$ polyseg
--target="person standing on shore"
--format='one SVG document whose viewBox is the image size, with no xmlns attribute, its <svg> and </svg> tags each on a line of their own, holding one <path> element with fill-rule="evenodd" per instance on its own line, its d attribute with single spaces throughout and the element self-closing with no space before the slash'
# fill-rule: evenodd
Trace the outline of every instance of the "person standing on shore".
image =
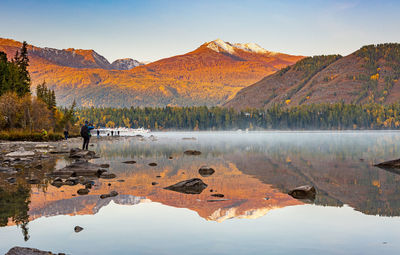
<svg viewBox="0 0 400 255">
<path fill-rule="evenodd" d="M 98 128 L 97 131 L 97 138 L 100 138 L 100 132 Z"/>
<path fill-rule="evenodd" d="M 64 129 L 64 134 L 65 140 L 67 140 L 69 136 L 69 133 L 67 129 Z"/>
<path fill-rule="evenodd" d="M 83 141 L 82 150 L 88 150 L 89 143 L 91 135 L 90 132 L 90 130 L 94 129 L 94 127 L 88 124 L 88 121 L 85 121 L 85 125 L 83 125 L 81 129 L 81 133 L 80 133 L 83 138 Z"/>
</svg>

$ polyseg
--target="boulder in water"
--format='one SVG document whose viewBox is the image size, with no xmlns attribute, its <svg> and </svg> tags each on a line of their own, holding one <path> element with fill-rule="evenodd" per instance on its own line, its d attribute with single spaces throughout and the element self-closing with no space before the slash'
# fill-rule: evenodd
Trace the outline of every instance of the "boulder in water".
<svg viewBox="0 0 400 255">
<path fill-rule="evenodd" d="M 314 187 L 309 185 L 305 185 L 296 188 L 288 192 L 288 194 L 294 198 L 299 199 L 309 199 L 314 200 L 316 195 L 316 191 Z"/>
<path fill-rule="evenodd" d="M 75 226 L 74 229 L 75 232 L 78 233 L 82 231 L 83 229 L 83 228 L 79 226 Z"/>
<path fill-rule="evenodd" d="M 100 178 L 107 179 L 111 179 L 116 178 L 116 175 L 114 173 L 104 172 L 100 175 Z"/>
<path fill-rule="evenodd" d="M 32 248 L 22 247 L 14 247 L 10 249 L 5 255 L 55 255 L 55 254 L 49 251 L 44 251 Z"/>
<path fill-rule="evenodd" d="M 392 160 L 380 163 L 375 165 L 375 166 L 388 171 L 396 174 L 400 174 L 400 159 L 395 159 L 397 160 Z"/>
<path fill-rule="evenodd" d="M 137 162 L 133 160 L 129 161 L 126 161 L 121 163 L 128 164 L 134 164 Z"/>
<path fill-rule="evenodd" d="M 200 151 L 194 150 L 188 150 L 184 151 L 184 154 L 187 155 L 199 155 L 202 153 Z"/>
<path fill-rule="evenodd" d="M 165 189 L 174 191 L 186 194 L 200 194 L 208 185 L 204 183 L 201 179 L 197 178 L 192 178 L 194 179 L 191 179 L 179 182 L 175 184 L 164 188 Z"/>
<path fill-rule="evenodd" d="M 90 191 L 86 188 L 82 189 L 80 189 L 76 192 L 80 195 L 87 195 L 89 192 Z"/>
<path fill-rule="evenodd" d="M 114 197 L 118 195 L 118 192 L 114 191 L 109 192 L 111 193 L 105 194 L 100 195 L 100 198 L 103 199 L 111 197 Z"/>
<path fill-rule="evenodd" d="M 97 158 L 94 151 L 86 150 L 82 150 L 78 148 L 74 148 L 70 150 L 70 154 L 69 157 L 71 158 L 80 159 L 78 158 L 86 159 L 90 159 Z"/>
<path fill-rule="evenodd" d="M 214 169 L 209 167 L 204 166 L 202 167 L 198 170 L 200 175 L 203 177 L 207 177 L 212 175 L 212 173 L 213 175 L 215 171 Z"/>
</svg>

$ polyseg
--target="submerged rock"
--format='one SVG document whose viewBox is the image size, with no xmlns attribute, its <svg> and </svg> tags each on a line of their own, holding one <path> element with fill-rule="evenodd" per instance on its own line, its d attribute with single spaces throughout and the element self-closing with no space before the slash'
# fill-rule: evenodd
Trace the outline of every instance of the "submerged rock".
<svg viewBox="0 0 400 255">
<path fill-rule="evenodd" d="M 80 195 L 87 195 L 89 192 L 90 191 L 86 188 L 82 189 L 80 189 L 76 192 Z"/>
<path fill-rule="evenodd" d="M 192 178 L 194 179 L 191 179 L 179 182 L 175 184 L 164 188 L 165 189 L 174 191 L 187 194 L 200 194 L 208 185 L 204 183 L 201 179 L 197 178 Z"/>
<path fill-rule="evenodd" d="M 100 195 L 100 198 L 103 199 L 111 197 L 114 197 L 118 195 L 118 192 L 114 191 L 109 192 L 111 193 L 105 194 Z"/>
<path fill-rule="evenodd" d="M 78 233 L 82 231 L 83 229 L 83 228 L 79 226 L 75 226 L 74 229 L 75 232 Z"/>
<path fill-rule="evenodd" d="M 200 151 L 194 150 L 188 150 L 184 151 L 184 154 L 187 155 L 199 155 L 202 153 Z"/>
<path fill-rule="evenodd" d="M 397 160 L 392 160 L 384 162 L 377 164 L 373 165 L 375 166 L 388 171 L 396 174 L 400 174 L 400 159 L 395 159 Z"/>
<path fill-rule="evenodd" d="M 212 175 L 215 171 L 214 169 L 209 167 L 204 166 L 202 167 L 198 170 L 199 174 L 203 177 L 207 177 Z"/>
<path fill-rule="evenodd" d="M 116 175 L 114 173 L 104 172 L 100 175 L 100 178 L 107 179 L 111 179 L 116 178 Z"/>
<path fill-rule="evenodd" d="M 157 166 L 157 163 L 150 163 L 147 165 L 152 166 Z"/>
<path fill-rule="evenodd" d="M 151 183 L 153 186 L 158 184 L 158 182 L 153 182 Z"/>
<path fill-rule="evenodd" d="M 294 198 L 299 199 L 309 199 L 314 200 L 316 195 L 316 191 L 314 187 L 309 185 L 305 185 L 296 188 L 288 192 L 288 194 Z"/>
<path fill-rule="evenodd" d="M 10 249 L 5 255 L 56 255 L 56 254 L 49 251 L 44 251 L 32 248 L 22 247 L 14 247 Z M 60 253 L 58 254 L 60 255 Z"/>
<path fill-rule="evenodd" d="M 101 164 L 100 167 L 103 168 L 108 168 L 111 166 L 108 164 Z"/>
<path fill-rule="evenodd" d="M 134 164 L 137 162 L 132 160 L 130 161 L 126 161 L 121 163 L 128 164 Z"/>
</svg>

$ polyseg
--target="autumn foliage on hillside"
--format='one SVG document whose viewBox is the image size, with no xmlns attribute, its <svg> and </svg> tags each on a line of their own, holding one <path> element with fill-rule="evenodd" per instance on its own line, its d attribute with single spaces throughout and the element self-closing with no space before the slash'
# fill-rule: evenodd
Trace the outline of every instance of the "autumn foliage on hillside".
<svg viewBox="0 0 400 255">
<path fill-rule="evenodd" d="M 261 54 L 237 49 L 234 54 L 213 51 L 204 44 L 194 51 L 186 54 L 164 59 L 128 70 L 110 70 L 102 68 L 101 61 L 96 62 L 99 57 L 94 58 L 95 51 L 73 50 L 76 57 L 72 59 L 67 53 L 72 50 L 58 50 L 56 54 L 52 54 L 53 50 L 31 46 L 29 52 L 31 63 L 29 68 L 34 87 L 45 80 L 48 86 L 55 91 L 59 105 L 70 105 L 75 98 L 78 106 L 110 106 L 114 107 L 147 106 L 165 106 L 218 105 L 233 97 L 239 90 L 256 82 L 267 75 L 271 74 L 283 67 L 294 63 L 303 57 L 276 53 L 267 53 Z M 0 49 L 12 55 L 20 43 L 10 40 L 0 39 Z M 65 56 L 62 61 L 54 56 Z"/>
<path fill-rule="evenodd" d="M 344 101 L 346 103 L 370 103 L 389 104 L 398 102 L 400 97 L 400 85 L 399 81 L 400 71 L 400 44 L 384 44 L 364 46 L 359 50 L 345 57 L 341 57 L 337 55 L 309 57 L 302 60 L 292 66 L 283 69 L 275 74 L 266 77 L 262 80 L 242 90 L 224 106 L 238 109 L 253 108 L 269 108 L 276 104 L 291 106 L 316 103 L 332 103 Z"/>
</svg>

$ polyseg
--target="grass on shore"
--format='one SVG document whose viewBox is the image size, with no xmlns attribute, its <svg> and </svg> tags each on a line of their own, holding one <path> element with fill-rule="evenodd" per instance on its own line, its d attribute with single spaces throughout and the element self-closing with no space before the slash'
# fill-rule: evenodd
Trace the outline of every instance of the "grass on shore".
<svg viewBox="0 0 400 255">
<path fill-rule="evenodd" d="M 64 138 L 64 134 L 55 132 L 57 133 L 50 132 L 46 134 L 46 135 L 41 132 L 32 132 L 21 130 L 11 130 L 9 131 L 0 131 L 0 140 L 13 141 L 32 141 L 36 142 L 51 141 L 56 141 L 63 140 Z M 77 135 L 70 135 L 70 137 L 74 137 Z"/>
</svg>

